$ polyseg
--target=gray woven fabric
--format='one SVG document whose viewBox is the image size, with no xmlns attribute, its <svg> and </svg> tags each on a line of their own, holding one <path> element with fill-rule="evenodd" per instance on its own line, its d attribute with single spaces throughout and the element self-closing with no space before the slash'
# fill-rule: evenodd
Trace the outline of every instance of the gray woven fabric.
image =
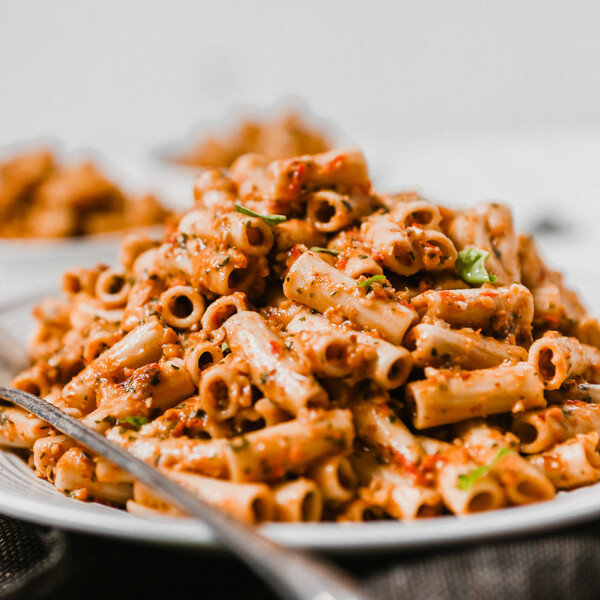
<svg viewBox="0 0 600 600">
<path fill-rule="evenodd" d="M 0 598 L 60 598 L 66 600 L 84 597 L 88 600 L 96 598 L 128 599 L 139 597 L 158 597 L 201 598 L 205 600 L 274 600 L 275 596 L 245 567 L 224 555 L 178 551 L 161 547 L 143 546 L 95 537 L 63 534 L 0 518 Z M 385 555 L 371 554 L 344 560 L 340 564 L 354 574 L 375 600 L 588 600 L 600 598 L 600 522 L 557 533 L 467 547 L 448 548 L 416 553 Z"/>
<path fill-rule="evenodd" d="M 36 527 L 14 520 L 0 517 L 0 598 L 7 598 L 35 597 L 39 592 L 39 597 L 47 597 L 59 583 L 62 570 L 60 566 L 65 558 L 66 548 L 66 542 L 65 535 L 58 530 Z"/>
</svg>

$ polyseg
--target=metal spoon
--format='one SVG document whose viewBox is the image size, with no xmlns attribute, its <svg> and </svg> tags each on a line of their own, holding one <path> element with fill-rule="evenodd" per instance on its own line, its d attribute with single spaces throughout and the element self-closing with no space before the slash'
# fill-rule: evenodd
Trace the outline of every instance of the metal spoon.
<svg viewBox="0 0 600 600">
<path fill-rule="evenodd" d="M 208 504 L 192 494 L 157 470 L 138 459 L 128 452 L 82 424 L 51 404 L 31 394 L 12 388 L 0 387 L 0 398 L 18 405 L 42 419 L 96 453 L 116 464 L 178 506 L 191 516 L 200 520 L 210 528 L 223 545 L 236 555 L 258 575 L 284 600 L 367 600 L 367 596 L 359 590 L 356 583 L 347 575 L 320 557 L 316 558 L 308 554 L 285 548 L 265 538 L 254 529 L 238 521 L 226 513 Z"/>
</svg>

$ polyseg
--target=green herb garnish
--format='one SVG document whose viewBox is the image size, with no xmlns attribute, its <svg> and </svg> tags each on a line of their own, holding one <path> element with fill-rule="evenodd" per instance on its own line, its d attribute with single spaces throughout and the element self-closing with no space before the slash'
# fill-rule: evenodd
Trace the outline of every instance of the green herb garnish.
<svg viewBox="0 0 600 600">
<path fill-rule="evenodd" d="M 133 426 L 138 431 L 141 427 L 149 422 L 148 418 L 144 416 L 129 416 L 118 420 L 119 425 L 125 423 Z"/>
<path fill-rule="evenodd" d="M 229 260 L 230 262 L 231 257 L 232 256 L 228 255 L 217 265 L 217 269 L 221 268 L 228 264 Z"/>
<path fill-rule="evenodd" d="M 221 346 L 221 349 L 223 353 L 230 349 L 230 348 L 227 342 L 223 342 Z"/>
<path fill-rule="evenodd" d="M 478 285 L 488 282 L 494 283 L 498 277 L 489 274 L 485 268 L 484 264 L 490 253 L 484 250 L 472 247 L 459 251 L 455 266 L 458 273 L 462 279 L 468 283 Z"/>
<path fill-rule="evenodd" d="M 375 282 L 384 280 L 386 279 L 385 275 L 381 274 L 379 274 L 371 277 L 361 282 L 357 283 L 357 287 L 365 287 L 370 285 Z"/>
<path fill-rule="evenodd" d="M 495 457 L 487 464 L 472 470 L 467 474 L 459 475 L 457 482 L 458 489 L 465 491 L 470 490 L 474 483 L 487 474 L 495 464 L 497 464 L 502 457 L 513 452 L 510 448 L 505 447 L 500 449 Z"/>
<path fill-rule="evenodd" d="M 270 225 L 275 225 L 286 221 L 287 217 L 283 215 L 264 215 L 256 212 L 236 202 L 235 207 L 236 212 L 250 216 L 262 219 Z"/>
<path fill-rule="evenodd" d="M 329 254 L 333 256 L 337 256 L 341 253 L 339 251 L 331 249 L 319 247 L 314 246 L 314 247 L 309 248 L 310 251 L 315 252 Z"/>
</svg>

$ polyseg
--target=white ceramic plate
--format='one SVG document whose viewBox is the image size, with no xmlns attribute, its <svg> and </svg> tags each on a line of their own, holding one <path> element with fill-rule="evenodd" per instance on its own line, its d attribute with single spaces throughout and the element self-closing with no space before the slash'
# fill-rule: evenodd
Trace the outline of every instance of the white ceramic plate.
<svg viewBox="0 0 600 600">
<path fill-rule="evenodd" d="M 600 484 L 568 493 L 561 493 L 554 500 L 526 507 L 510 508 L 462 518 L 448 516 L 408 523 L 390 521 L 359 524 L 311 524 L 291 525 L 275 524 L 264 526 L 263 530 L 269 537 L 289 546 L 322 550 L 337 553 L 351 553 L 393 550 L 398 551 L 523 534 L 548 530 L 600 516 Z M 208 528 L 187 519 L 159 518 L 141 518 L 120 510 L 93 503 L 85 503 L 63 496 L 50 483 L 36 478 L 24 460 L 12 452 L 0 450 L 0 513 L 40 524 L 56 526 L 65 529 L 158 544 L 210 549 L 218 547 Z M 26 340 L 32 323 L 30 313 L 34 302 L 25 300 L 0 307 L 0 327 L 16 340 Z"/>
</svg>

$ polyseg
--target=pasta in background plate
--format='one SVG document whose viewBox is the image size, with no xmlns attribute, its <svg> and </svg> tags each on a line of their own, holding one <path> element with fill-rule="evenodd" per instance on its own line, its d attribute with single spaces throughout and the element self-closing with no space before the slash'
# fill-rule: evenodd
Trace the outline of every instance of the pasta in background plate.
<svg viewBox="0 0 600 600">
<path fill-rule="evenodd" d="M 19 154 L 0 163 L 0 238 L 59 238 L 90 235 L 158 224 L 163 222 L 169 213 L 153 195 L 147 195 L 136 198 L 127 195 L 114 183 L 109 180 L 90 162 L 72 166 L 61 165 L 54 154 L 44 149 Z"/>
<path fill-rule="evenodd" d="M 428 201 L 415 192 L 387 195 L 373 192 L 363 155 L 351 148 L 271 162 L 256 154 L 239 157 L 229 170 L 208 169 L 196 179 L 195 205 L 161 243 L 134 232 L 124 239 L 117 268 L 73 269 L 63 276 L 63 299 L 45 299 L 35 310 L 37 329 L 30 343 L 32 366 L 15 378 L 14 385 L 60 407 L 209 502 L 248 522 L 397 519 L 424 518 L 446 513 L 464 514 L 552 499 L 557 491 L 600 481 L 600 386 L 600 327 L 556 273 L 544 265 L 531 238 L 515 233 L 508 207 L 493 203 L 458 211 Z M 180 514 L 178 510 L 101 457 L 96 457 L 37 418 L 13 407 L 1 409 L 0 432 L 6 445 L 28 449 L 35 472 L 72 497 L 118 505 L 138 514 Z"/>
</svg>

